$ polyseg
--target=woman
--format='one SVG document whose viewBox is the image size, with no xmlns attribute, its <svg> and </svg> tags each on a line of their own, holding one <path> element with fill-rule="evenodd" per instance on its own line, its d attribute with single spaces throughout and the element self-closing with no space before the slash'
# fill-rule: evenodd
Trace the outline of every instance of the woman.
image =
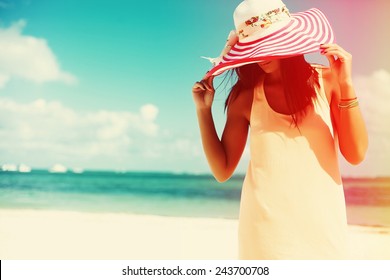
<svg viewBox="0 0 390 280">
<path fill-rule="evenodd" d="M 251 159 L 242 189 L 239 222 L 239 254 L 241 259 L 346 259 L 346 215 L 342 184 L 337 157 L 337 145 L 346 160 L 353 164 L 359 164 L 364 158 L 368 143 L 366 128 L 360 111 L 351 78 L 352 58 L 350 54 L 333 42 L 332 30 L 322 14 L 317 9 L 298 14 L 291 14 L 280 0 L 245 0 L 237 8 L 234 15 L 237 36 L 230 37 L 224 52 L 202 81 L 195 83 L 192 90 L 205 154 L 212 172 L 218 181 L 223 182 L 232 175 L 242 155 L 250 128 L 250 149 Z M 217 135 L 211 111 L 214 96 L 213 77 L 229 69 L 234 69 L 238 79 L 226 101 L 227 119 L 221 140 Z M 311 65 L 304 60 L 303 54 L 318 50 L 329 59 L 330 68 Z M 309 30 L 320 30 L 328 35 L 323 37 L 313 34 L 311 39 L 306 38 Z M 311 22 L 318 26 L 300 26 L 298 22 Z M 310 21 L 309 17 L 317 17 Z"/>
</svg>

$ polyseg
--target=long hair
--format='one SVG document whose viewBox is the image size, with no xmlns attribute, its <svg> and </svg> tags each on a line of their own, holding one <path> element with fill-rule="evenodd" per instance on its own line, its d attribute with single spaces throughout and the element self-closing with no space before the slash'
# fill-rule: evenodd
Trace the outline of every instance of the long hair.
<svg viewBox="0 0 390 280">
<path fill-rule="evenodd" d="M 316 93 L 315 89 L 319 87 L 318 76 L 318 72 L 305 59 L 303 55 L 280 59 L 281 81 L 283 86 L 283 90 L 285 98 L 289 111 L 291 114 L 293 124 L 297 127 L 306 114 L 307 108 L 312 105 L 316 97 Z M 232 77 L 236 75 L 236 82 L 231 89 L 229 94 L 225 102 L 225 111 L 229 106 L 243 89 L 253 89 L 265 73 L 256 63 L 253 63 L 233 69 L 230 74 Z"/>
</svg>

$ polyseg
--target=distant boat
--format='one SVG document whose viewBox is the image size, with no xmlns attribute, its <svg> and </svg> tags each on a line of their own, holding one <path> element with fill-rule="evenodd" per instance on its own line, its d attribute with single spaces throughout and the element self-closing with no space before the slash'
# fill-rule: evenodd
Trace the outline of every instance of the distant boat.
<svg viewBox="0 0 390 280">
<path fill-rule="evenodd" d="M 52 166 L 49 170 L 50 173 L 66 173 L 68 171 L 66 167 L 64 165 L 60 164 L 56 164 Z"/>
<path fill-rule="evenodd" d="M 14 172 L 18 171 L 17 165 L 16 164 L 12 164 L 6 163 L 7 164 L 3 164 L 1 167 L 2 171 L 10 172 Z"/>
<path fill-rule="evenodd" d="M 31 171 L 31 167 L 27 166 L 29 165 L 24 164 L 20 164 L 18 168 L 18 171 L 22 173 L 30 173 Z"/>
<path fill-rule="evenodd" d="M 73 168 L 72 171 L 73 173 L 80 174 L 84 172 L 85 171 L 81 168 Z"/>
</svg>

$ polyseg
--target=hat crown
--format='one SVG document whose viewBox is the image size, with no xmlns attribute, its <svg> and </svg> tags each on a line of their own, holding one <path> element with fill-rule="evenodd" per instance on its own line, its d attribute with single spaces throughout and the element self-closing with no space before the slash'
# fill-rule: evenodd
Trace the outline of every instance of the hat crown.
<svg viewBox="0 0 390 280">
<path fill-rule="evenodd" d="M 285 6 L 285 4 L 280 0 L 245 0 L 239 4 L 236 8 L 233 15 L 234 21 L 235 26 L 238 26 L 253 16 L 258 15 L 264 14 L 275 9 Z"/>
<path fill-rule="evenodd" d="M 290 15 L 284 3 L 280 0 L 245 0 L 239 4 L 235 10 L 233 16 L 236 31 L 239 36 L 240 41 L 244 41 L 249 40 L 248 36 L 254 39 L 264 36 L 288 24 L 290 20 Z"/>
</svg>

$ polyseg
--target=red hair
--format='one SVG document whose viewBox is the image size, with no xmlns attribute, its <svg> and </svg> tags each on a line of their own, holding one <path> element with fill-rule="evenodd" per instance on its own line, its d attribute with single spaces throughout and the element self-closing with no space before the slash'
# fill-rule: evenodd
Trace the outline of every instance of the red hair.
<svg viewBox="0 0 390 280">
<path fill-rule="evenodd" d="M 316 97 L 316 90 L 319 86 L 318 77 L 318 72 L 305 59 L 303 55 L 280 59 L 281 78 L 283 86 L 283 90 L 287 105 L 294 124 L 296 127 L 300 123 L 306 114 L 307 107 L 312 105 Z M 255 63 L 235 68 L 231 72 L 231 76 L 236 76 L 236 82 L 231 89 L 229 94 L 225 102 L 225 111 L 231 103 L 243 89 L 254 89 L 258 82 L 266 73 Z"/>
</svg>

